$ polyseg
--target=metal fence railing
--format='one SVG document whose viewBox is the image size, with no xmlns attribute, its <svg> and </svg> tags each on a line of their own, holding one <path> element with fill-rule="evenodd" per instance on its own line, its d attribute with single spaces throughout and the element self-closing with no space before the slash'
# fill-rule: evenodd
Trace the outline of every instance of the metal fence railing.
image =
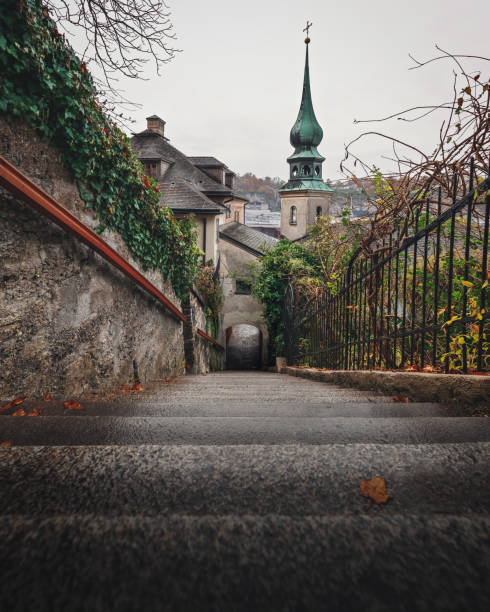
<svg viewBox="0 0 490 612">
<path fill-rule="evenodd" d="M 373 249 L 369 257 L 360 252 L 351 259 L 347 270 L 334 288 L 304 308 L 293 289 L 290 285 L 286 293 L 284 329 L 286 356 L 289 365 L 305 365 L 330 369 L 393 369 L 408 368 L 453 372 L 489 371 L 490 319 L 487 305 L 489 221 L 490 205 L 490 176 L 475 187 L 472 162 L 468 192 L 458 200 L 458 175 L 453 176 L 452 204 L 442 211 L 441 188 L 432 200 L 428 199 L 415 212 Z"/>
</svg>

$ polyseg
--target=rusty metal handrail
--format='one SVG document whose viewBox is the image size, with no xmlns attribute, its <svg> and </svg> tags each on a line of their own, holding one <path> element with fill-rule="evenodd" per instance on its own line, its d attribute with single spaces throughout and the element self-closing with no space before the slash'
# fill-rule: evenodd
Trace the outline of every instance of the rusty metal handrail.
<svg viewBox="0 0 490 612">
<path fill-rule="evenodd" d="M 135 268 L 120 255 L 103 239 L 95 232 L 83 223 L 2 156 L 0 156 L 0 184 L 17 197 L 39 212 L 50 219 L 60 227 L 80 240 L 98 253 L 107 261 L 122 271 L 124 275 L 133 280 L 141 287 L 148 292 L 166 307 L 174 315 L 182 322 L 186 322 L 186 316 Z M 225 349 L 202 330 L 198 329 L 198 334 L 221 350 Z"/>
<path fill-rule="evenodd" d="M 95 232 L 84 224 L 65 208 L 22 173 L 2 156 L 0 156 L 0 184 L 17 197 L 21 199 L 33 208 L 49 218 L 60 227 L 74 236 L 92 248 L 106 260 L 120 270 L 159 301 L 180 320 L 186 322 L 186 316 L 135 268 L 122 257 L 104 240 Z"/>
<path fill-rule="evenodd" d="M 224 351 L 224 347 L 215 340 L 210 336 L 200 329 L 197 329 L 197 333 L 202 337 L 214 345 L 220 350 Z"/>
</svg>

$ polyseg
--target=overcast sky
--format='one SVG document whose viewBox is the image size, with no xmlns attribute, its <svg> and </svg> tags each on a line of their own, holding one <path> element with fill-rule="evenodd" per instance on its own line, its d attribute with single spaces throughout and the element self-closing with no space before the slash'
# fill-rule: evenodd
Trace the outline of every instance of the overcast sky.
<svg viewBox="0 0 490 612">
<path fill-rule="evenodd" d="M 214 155 L 238 173 L 250 171 L 259 176 L 288 176 L 286 158 L 293 152 L 289 142 L 289 132 L 297 116 L 301 95 L 305 49 L 303 28 L 307 19 L 312 21 L 310 53 L 310 76 L 315 113 L 325 133 L 319 150 L 325 156 L 324 177 L 337 178 L 345 144 L 368 127 L 353 124 L 353 119 L 378 118 L 414 105 L 438 103 L 451 97 L 451 74 L 453 67 L 449 61 L 439 62 L 418 70 L 410 70 L 409 52 L 422 61 L 436 54 L 435 43 L 452 52 L 489 56 L 490 50 L 488 28 L 490 9 L 489 0 L 413 0 L 409 2 L 397 0 L 311 0 L 304 2 L 289 0 L 169 0 L 178 47 L 182 50 L 158 78 L 149 71 L 147 82 L 121 82 L 129 99 L 143 106 L 132 114 L 137 121 L 133 130 L 145 129 L 145 116 L 158 113 L 167 123 L 166 130 L 172 144 L 188 155 Z M 404 124 L 394 121 L 381 127 L 428 150 L 435 144 L 439 119 L 435 118 L 416 124 Z M 365 160 L 380 164 L 379 153 L 387 152 L 385 143 L 371 139 L 357 149 Z M 465 65 L 477 68 L 483 64 L 472 60 Z M 488 62 L 483 76 L 489 78 L 490 66 Z"/>
</svg>

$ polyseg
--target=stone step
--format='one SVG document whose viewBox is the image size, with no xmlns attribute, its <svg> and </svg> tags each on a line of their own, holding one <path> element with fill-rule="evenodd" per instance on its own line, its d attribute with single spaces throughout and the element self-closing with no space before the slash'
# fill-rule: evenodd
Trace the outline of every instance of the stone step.
<svg viewBox="0 0 490 612">
<path fill-rule="evenodd" d="M 77 515 L 42 519 L 13 515 L 0 518 L 0 539 L 2 543 L 0 607 L 5 610 L 67 611 L 101 612 L 213 610 L 219 612 L 322 610 L 353 612 L 372 610 L 387 612 L 399 611 L 486 612 L 490 607 L 490 520 L 488 516 L 418 515 L 315 517 L 292 518 L 276 515 L 258 516 L 122 516 L 112 517 Z"/>
<path fill-rule="evenodd" d="M 464 444 L 394 445 L 373 445 L 367 444 L 312 446 L 173 446 L 15 447 L 0 449 L 0 513 L 42 516 L 95 513 L 103 515 L 164 514 L 181 513 L 198 515 L 215 514 L 279 514 L 283 515 L 362 514 L 381 516 L 397 513 L 490 513 L 490 443 L 468 443 Z M 386 505 L 372 506 L 360 494 L 360 480 L 385 477 L 391 498 Z"/>
<path fill-rule="evenodd" d="M 467 417 L 442 418 L 434 417 L 394 418 L 311 417 L 307 418 L 289 417 L 131 417 L 87 416 L 80 418 L 69 416 L 40 416 L 32 418 L 6 416 L 1 419 L 1 442 L 10 441 L 17 445 L 118 445 L 163 444 L 231 445 L 238 444 L 302 444 L 371 443 L 399 444 L 448 443 L 490 441 L 490 420 L 485 418 Z"/>
<path fill-rule="evenodd" d="M 314 403 L 309 400 L 299 403 L 295 401 L 275 401 L 252 403 L 248 400 L 238 400 L 234 399 L 209 402 L 179 403 L 173 400 L 168 402 L 155 402 L 113 401 L 109 402 L 93 401 L 81 401 L 84 410 L 76 411 L 69 411 L 64 408 L 63 401 L 55 401 L 48 403 L 27 401 L 22 405 L 27 413 L 37 408 L 42 416 L 69 416 L 73 417 L 94 416 L 157 417 L 280 417 L 284 418 L 337 417 L 362 417 L 366 418 L 393 417 L 445 417 L 464 416 L 464 412 L 453 407 L 446 407 L 433 403 L 379 403 L 362 401 L 354 402 L 322 402 Z M 12 408 L 0 416 L 9 416 L 17 408 Z"/>
</svg>

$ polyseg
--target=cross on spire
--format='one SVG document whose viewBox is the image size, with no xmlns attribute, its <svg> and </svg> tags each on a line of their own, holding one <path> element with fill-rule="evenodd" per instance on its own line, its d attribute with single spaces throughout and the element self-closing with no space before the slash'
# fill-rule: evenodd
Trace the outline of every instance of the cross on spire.
<svg viewBox="0 0 490 612">
<path fill-rule="evenodd" d="M 313 24 L 307 20 L 307 22 L 306 26 L 303 30 L 303 32 L 306 32 L 306 35 L 309 43 L 309 30 Z"/>
</svg>

